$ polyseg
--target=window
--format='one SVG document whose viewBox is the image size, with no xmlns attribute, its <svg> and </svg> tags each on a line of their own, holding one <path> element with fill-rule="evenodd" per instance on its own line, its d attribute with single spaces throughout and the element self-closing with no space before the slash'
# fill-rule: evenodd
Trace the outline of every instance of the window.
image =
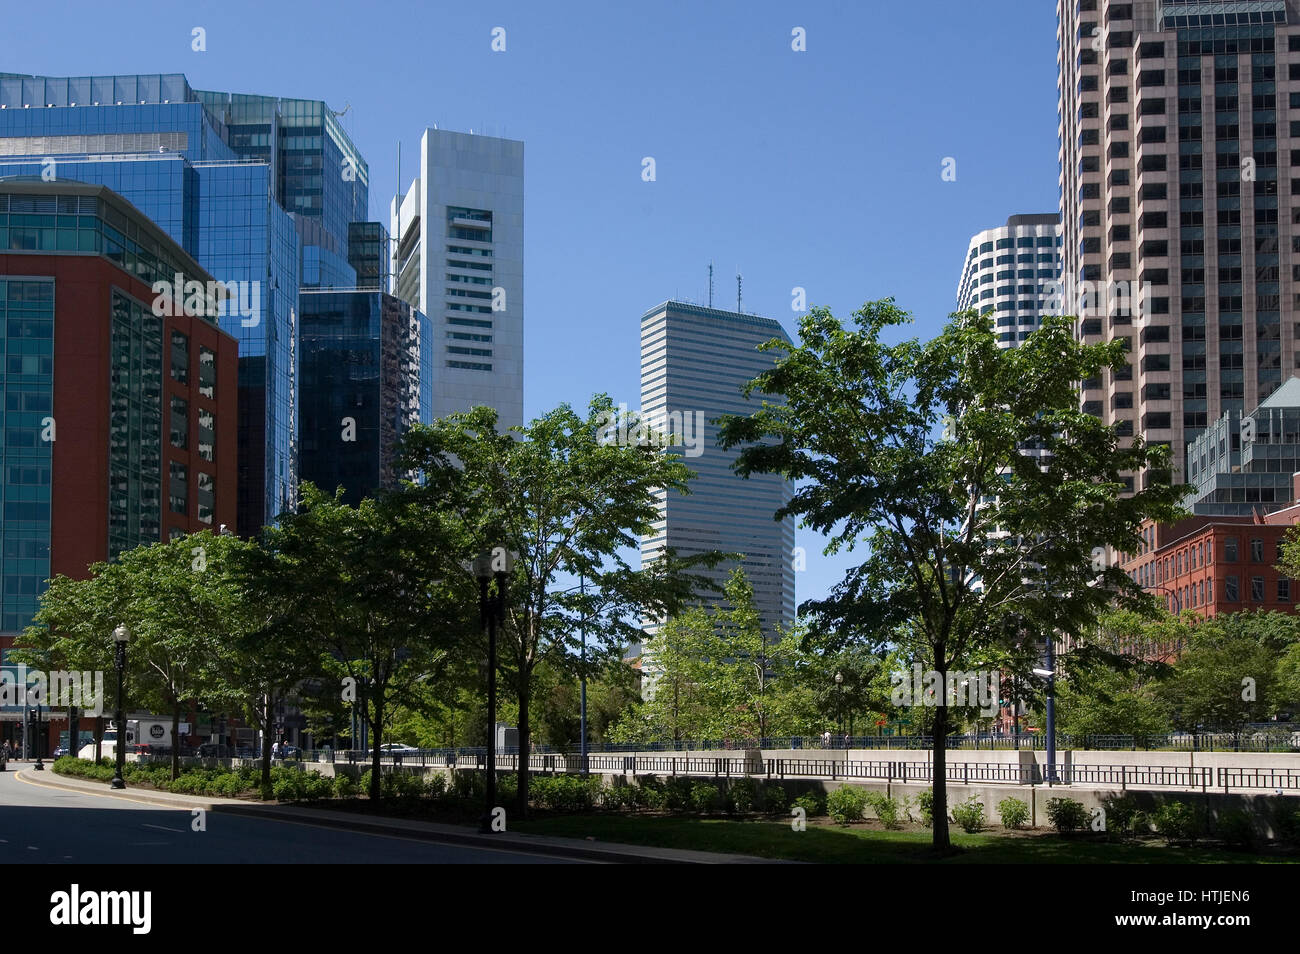
<svg viewBox="0 0 1300 954">
<path fill-rule="evenodd" d="M 1250 542 L 1251 562 L 1258 563 L 1263 562 L 1263 541 L 1259 539 L 1252 539 Z"/>
<path fill-rule="evenodd" d="M 1225 599 L 1230 602 L 1235 602 L 1239 600 L 1238 587 L 1238 579 L 1234 574 L 1225 578 Z"/>
<path fill-rule="evenodd" d="M 1255 602 L 1263 602 L 1265 598 L 1264 577 L 1252 577 L 1251 586 L 1251 599 Z"/>
<path fill-rule="evenodd" d="M 188 478 L 186 465 L 170 461 L 169 500 L 171 513 L 188 514 Z"/>
<path fill-rule="evenodd" d="M 1277 602 L 1290 602 L 1290 580 L 1287 578 L 1279 578 L 1277 582 Z"/>
<path fill-rule="evenodd" d="M 187 335 L 178 331 L 171 331 L 170 377 L 181 384 L 188 384 L 189 356 L 189 340 Z"/>
<path fill-rule="evenodd" d="M 1224 541 L 1224 560 L 1228 562 L 1236 562 L 1238 558 L 1238 542 L 1236 537 L 1227 537 Z"/>
<path fill-rule="evenodd" d="M 215 352 L 207 348 L 200 346 L 199 353 L 199 394 L 210 399 L 214 399 L 216 374 L 215 359 Z"/>
<path fill-rule="evenodd" d="M 209 461 L 214 461 L 215 431 L 215 416 L 211 411 L 205 408 L 199 408 L 197 413 L 198 421 L 198 429 L 197 448 L 200 458 Z"/>
<path fill-rule="evenodd" d="M 213 513 L 215 494 L 213 476 L 198 471 L 197 476 L 197 520 L 211 525 L 213 519 Z"/>
<path fill-rule="evenodd" d="M 171 446 L 181 449 L 188 449 L 188 401 L 173 395 L 170 400 L 170 440 Z"/>
</svg>

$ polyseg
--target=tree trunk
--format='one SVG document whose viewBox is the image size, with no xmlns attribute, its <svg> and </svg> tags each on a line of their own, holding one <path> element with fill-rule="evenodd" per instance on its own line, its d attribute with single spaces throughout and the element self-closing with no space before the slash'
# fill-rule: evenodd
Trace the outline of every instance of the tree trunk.
<svg viewBox="0 0 1300 954">
<path fill-rule="evenodd" d="M 382 770 L 381 765 L 381 749 L 382 735 L 381 731 L 383 710 L 380 693 L 377 688 L 374 693 L 374 721 L 370 723 L 372 738 L 372 755 L 371 778 L 368 795 L 373 800 L 378 801 L 381 797 Z"/>
<path fill-rule="evenodd" d="M 528 686 L 529 680 L 521 667 L 520 683 L 517 694 L 519 706 L 519 723 L 518 727 L 519 749 L 517 784 L 516 818 L 522 820 L 527 818 L 530 741 L 529 715 L 528 710 L 529 697 Z M 491 741 L 495 745 L 495 727 L 490 727 L 493 737 Z"/>
<path fill-rule="evenodd" d="M 932 848 L 938 853 L 947 853 L 951 847 L 947 815 L 946 765 L 946 737 L 948 725 L 948 714 L 946 692 L 947 672 L 940 672 L 940 698 L 936 700 L 933 728 L 933 802 Z"/>
<path fill-rule="evenodd" d="M 68 706 L 68 754 L 73 757 L 77 757 L 80 748 L 79 741 L 79 723 L 78 708 L 74 705 Z"/>
<path fill-rule="evenodd" d="M 180 775 L 179 749 L 180 745 L 179 738 L 179 729 L 181 710 L 181 702 L 177 699 L 173 704 L 171 737 L 172 745 L 171 778 L 174 782 Z"/>
<path fill-rule="evenodd" d="M 102 741 L 104 730 L 104 720 L 102 716 L 96 718 L 94 729 L 94 759 L 97 765 L 102 756 Z"/>
</svg>

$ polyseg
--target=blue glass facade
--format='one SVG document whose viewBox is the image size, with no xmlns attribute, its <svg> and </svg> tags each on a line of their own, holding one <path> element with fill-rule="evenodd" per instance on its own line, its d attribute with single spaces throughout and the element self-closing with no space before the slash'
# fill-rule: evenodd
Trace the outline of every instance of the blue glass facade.
<svg viewBox="0 0 1300 954">
<path fill-rule="evenodd" d="M 368 218 L 368 166 L 338 123 L 333 111 L 322 101 L 198 91 L 197 96 L 226 131 L 229 144 L 239 156 L 269 163 L 275 171 L 274 196 L 282 207 L 293 216 L 303 242 L 302 285 L 347 288 L 357 287 L 356 275 L 348 262 L 348 226 Z"/>
<path fill-rule="evenodd" d="M 294 503 L 297 474 L 298 290 L 308 272 L 312 283 L 354 285 L 355 273 L 347 263 L 347 223 L 325 228 L 325 212 L 331 223 L 368 199 L 365 164 L 356 156 L 357 180 L 346 183 L 342 175 L 308 177 L 304 170 L 336 156 L 339 169 L 345 148 L 356 153 L 341 135 L 329 110 L 290 109 L 290 116 L 307 134 L 284 136 L 269 118 L 262 127 L 265 143 L 251 127 L 256 116 L 275 117 L 278 102 L 298 104 L 305 102 L 194 92 L 181 74 L 102 77 L 25 77 L 0 75 L 0 176 L 40 176 L 52 158 L 57 178 L 107 185 L 137 206 L 222 282 L 250 282 L 247 313 L 222 316 L 221 327 L 240 341 L 240 531 L 252 532 Z M 326 150 L 311 131 L 328 126 L 334 133 Z M 295 215 L 280 204 L 284 196 L 293 198 Z M 227 118 L 241 119 L 241 127 L 227 127 Z M 298 226 L 313 243 L 307 249 Z"/>
<path fill-rule="evenodd" d="M 53 442 L 42 438 L 43 419 L 52 413 L 53 385 L 54 283 L 51 279 L 0 278 L 0 397 L 0 434 L 4 437 L 0 449 L 0 549 L 0 632 L 16 632 L 29 624 L 50 571 L 51 472 Z"/>
<path fill-rule="evenodd" d="M 431 326 L 426 316 L 400 300 L 384 292 L 319 292 L 302 293 L 302 381 L 301 476 L 330 492 L 344 486 L 346 500 L 352 504 L 380 488 L 393 485 L 401 475 L 393 462 L 397 443 L 414 422 L 431 423 L 432 398 L 431 364 L 423 359 L 430 345 Z"/>
</svg>

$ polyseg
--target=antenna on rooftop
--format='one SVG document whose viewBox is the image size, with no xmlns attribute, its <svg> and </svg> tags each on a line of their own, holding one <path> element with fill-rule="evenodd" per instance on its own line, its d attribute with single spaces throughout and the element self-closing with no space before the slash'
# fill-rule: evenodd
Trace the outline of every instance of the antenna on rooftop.
<svg viewBox="0 0 1300 954">
<path fill-rule="evenodd" d="M 736 275 L 737 285 L 737 313 L 743 313 L 741 308 L 742 300 L 742 277 L 738 266 Z"/>
<path fill-rule="evenodd" d="M 713 264 L 711 260 L 708 270 L 709 274 L 708 291 L 708 305 L 711 309 L 713 306 L 713 294 L 714 290 L 713 273 Z"/>
</svg>

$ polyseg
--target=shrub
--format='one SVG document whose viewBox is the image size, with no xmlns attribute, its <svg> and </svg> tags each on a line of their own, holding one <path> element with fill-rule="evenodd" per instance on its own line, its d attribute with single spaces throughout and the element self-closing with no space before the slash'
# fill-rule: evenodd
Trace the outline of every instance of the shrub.
<svg viewBox="0 0 1300 954">
<path fill-rule="evenodd" d="M 686 776 L 671 776 L 664 782 L 665 807 L 671 810 L 683 810 L 692 806 L 692 780 Z"/>
<path fill-rule="evenodd" d="M 601 803 L 604 808 L 617 811 L 627 811 L 635 807 L 637 791 L 632 785 L 621 785 L 603 789 L 601 793 Z"/>
<path fill-rule="evenodd" d="M 1161 806 L 1156 815 L 1156 827 L 1167 842 L 1184 841 L 1194 841 L 1199 833 L 1199 826 L 1194 807 L 1188 803 L 1170 801 Z"/>
<path fill-rule="evenodd" d="M 1022 800 L 1011 796 L 1000 801 L 997 806 L 1003 828 L 1018 829 L 1024 827 L 1030 816 L 1030 806 Z"/>
<path fill-rule="evenodd" d="M 476 799 L 480 801 L 485 797 L 485 791 L 486 779 L 485 774 L 475 770 L 461 770 L 454 772 L 452 788 L 456 797 L 463 799 Z"/>
<path fill-rule="evenodd" d="M 646 808 L 658 809 L 663 807 L 664 797 L 662 782 L 656 775 L 649 775 L 637 776 L 633 779 L 636 783 L 632 797 L 635 805 Z"/>
<path fill-rule="evenodd" d="M 873 791 L 865 793 L 865 800 L 886 829 L 897 829 L 902 827 L 898 817 L 907 809 L 905 803 L 900 804 L 899 800 L 888 796 L 883 793 Z"/>
<path fill-rule="evenodd" d="M 590 809 L 595 802 L 601 785 L 601 780 L 597 775 L 584 778 L 580 776 L 559 775 L 557 776 L 541 776 L 530 780 L 530 800 L 556 811 L 581 811 Z"/>
<path fill-rule="evenodd" d="M 933 823 L 933 789 L 925 789 L 918 793 L 917 798 L 917 804 L 921 822 L 927 827 L 931 827 Z"/>
<path fill-rule="evenodd" d="M 691 804 L 696 811 L 707 814 L 715 812 L 721 809 L 725 803 L 720 791 L 716 785 L 697 781 L 692 787 Z"/>
<path fill-rule="evenodd" d="M 808 816 L 819 816 L 826 813 L 826 796 L 819 792 L 808 792 L 797 797 L 794 801 L 794 806 L 803 808 Z"/>
<path fill-rule="evenodd" d="M 968 833 L 978 832 L 983 828 L 985 821 L 985 808 L 982 802 L 975 796 L 971 796 L 951 808 L 952 819 Z"/>
<path fill-rule="evenodd" d="M 772 814 L 785 813 L 789 804 L 789 797 L 784 787 L 779 785 L 765 785 L 762 790 L 762 800 L 764 810 Z"/>
<path fill-rule="evenodd" d="M 1072 832 L 1086 827 L 1092 815 L 1083 804 L 1076 800 L 1068 798 L 1056 797 L 1048 800 L 1046 807 L 1047 816 L 1049 821 L 1058 832 Z"/>
<path fill-rule="evenodd" d="M 358 795 L 359 786 L 357 781 L 351 774 L 343 773 L 335 776 L 334 783 L 334 796 L 340 798 L 354 798 Z"/>
<path fill-rule="evenodd" d="M 1295 846 L 1300 845 L 1300 806 L 1290 807 L 1286 800 L 1279 800 L 1274 811 L 1275 825 L 1278 840 L 1285 844 Z"/>
<path fill-rule="evenodd" d="M 1105 814 L 1107 833 L 1120 836 L 1145 832 L 1150 828 L 1146 813 L 1140 809 L 1134 796 L 1126 794 L 1124 795 L 1111 795 L 1103 798 L 1102 804 Z"/>
<path fill-rule="evenodd" d="M 224 797 L 234 797 L 255 786 L 248 783 L 238 774 L 232 772 L 221 776 L 214 786 L 214 794 Z"/>
<path fill-rule="evenodd" d="M 439 771 L 435 771 L 425 780 L 425 794 L 434 799 L 441 799 L 446 796 L 448 787 L 446 775 Z"/>
<path fill-rule="evenodd" d="M 421 775 L 400 771 L 389 771 L 383 775 L 382 790 L 385 797 L 401 799 L 417 799 L 423 795 L 425 786 Z"/>
<path fill-rule="evenodd" d="M 1249 849 L 1254 846 L 1256 839 L 1256 832 L 1252 817 L 1249 813 L 1243 810 L 1231 810 L 1220 813 L 1217 819 L 1217 828 L 1219 836 L 1226 844 L 1240 848 Z"/>
<path fill-rule="evenodd" d="M 498 778 L 497 791 L 497 800 L 500 805 L 514 804 L 517 800 L 518 788 L 518 775 L 514 773 L 505 773 Z"/>
<path fill-rule="evenodd" d="M 727 795 L 732 808 L 736 813 L 746 814 L 752 812 L 755 808 L 759 799 L 759 784 L 754 778 L 744 777 L 732 780 L 728 787 Z"/>
</svg>

